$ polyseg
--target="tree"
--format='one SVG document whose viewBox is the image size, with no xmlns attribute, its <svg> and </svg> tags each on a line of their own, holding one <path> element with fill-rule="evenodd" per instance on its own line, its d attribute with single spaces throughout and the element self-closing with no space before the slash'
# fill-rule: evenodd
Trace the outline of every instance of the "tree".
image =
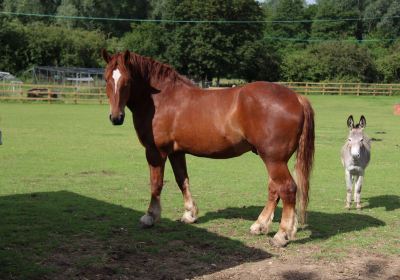
<svg viewBox="0 0 400 280">
<path fill-rule="evenodd" d="M 202 23 L 172 23 L 164 24 L 167 34 L 165 34 L 166 49 L 165 56 L 172 65 L 173 65 L 180 71 L 199 78 L 211 80 L 213 77 L 232 76 L 238 64 L 238 48 L 249 41 L 251 42 L 259 39 L 262 34 L 263 25 L 255 24 L 210 23 L 204 22 Z M 262 20 L 263 14 L 260 6 L 255 0 L 231 0 L 227 1 L 207 0 L 185 0 L 181 1 L 173 0 L 164 1 L 164 9 L 161 14 L 163 19 L 176 20 L 201 20 L 205 21 L 226 20 L 230 21 L 245 20 Z"/>
<path fill-rule="evenodd" d="M 0 43 L 1 47 L 0 64 L 0 71 L 7 71 L 15 74 L 17 72 L 24 68 L 26 58 L 23 52 L 24 47 L 26 46 L 28 42 L 24 32 L 24 29 L 22 25 L 15 21 L 9 22 L 6 20 L 0 18 Z"/>
<path fill-rule="evenodd" d="M 238 66 L 235 72 L 234 76 L 244 79 L 249 82 L 257 80 L 272 81 L 276 81 L 280 79 L 279 72 L 279 60 L 275 52 L 271 51 L 268 46 L 262 39 L 258 41 L 247 42 L 238 48 L 238 58 L 239 56 Z"/>
<path fill-rule="evenodd" d="M 307 39 L 308 33 L 305 23 L 295 21 L 305 20 L 305 4 L 304 0 L 281 0 L 274 4 L 270 9 L 271 16 L 267 19 L 269 19 L 276 22 L 267 26 L 268 33 L 273 36 L 276 37 L 292 38 Z"/>
<path fill-rule="evenodd" d="M 395 0 L 378 0 L 370 3 L 366 8 L 364 14 L 366 25 L 367 30 L 372 36 L 370 37 L 387 38 L 396 38 L 400 36 L 400 2 Z"/>
<path fill-rule="evenodd" d="M 362 40 L 363 36 L 363 24 L 361 20 L 347 20 L 352 19 L 362 18 L 363 8 L 364 10 L 363 0 L 320 0 L 318 3 L 318 9 L 312 25 L 312 37 L 322 39 L 332 39 L 355 38 L 358 40 Z M 324 21 L 326 20 L 332 20 L 330 21 Z"/>
<path fill-rule="evenodd" d="M 373 60 L 367 48 L 358 45 L 354 43 L 336 42 L 326 42 L 308 47 L 306 50 L 289 53 L 284 57 L 282 67 L 284 79 L 294 81 L 323 81 L 364 82 L 375 82 L 378 78 L 376 68 Z"/>
<path fill-rule="evenodd" d="M 163 35 L 166 31 L 162 25 L 157 23 L 140 23 L 142 24 L 133 23 L 131 26 L 131 32 L 126 32 L 120 41 L 119 39 L 118 48 L 113 51 L 122 51 L 127 49 L 138 53 L 142 55 L 148 56 L 160 60 L 164 60 L 163 54 L 165 50 L 165 45 L 163 39 Z"/>
<path fill-rule="evenodd" d="M 377 66 L 377 69 L 382 76 L 384 82 L 391 83 L 399 83 L 400 81 L 400 41 L 397 41 L 397 42 L 394 46 L 390 48 L 390 52 L 387 55 L 379 57 L 376 62 Z"/>
</svg>

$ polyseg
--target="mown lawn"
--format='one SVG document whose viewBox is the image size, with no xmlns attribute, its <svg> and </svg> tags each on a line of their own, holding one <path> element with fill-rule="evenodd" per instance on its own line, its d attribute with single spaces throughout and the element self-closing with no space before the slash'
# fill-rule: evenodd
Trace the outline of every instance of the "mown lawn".
<svg viewBox="0 0 400 280">
<path fill-rule="evenodd" d="M 93 105 L 26 104 L 0 103 L 0 128 L 3 133 L 3 144 L 0 148 L 0 279 L 28 279 L 90 277 L 94 275 L 119 276 L 129 275 L 140 278 L 152 266 L 150 276 L 173 278 L 174 265 L 181 275 L 189 278 L 236 265 L 269 257 L 279 257 L 280 251 L 269 246 L 268 239 L 277 230 L 280 217 L 280 207 L 277 211 L 270 236 L 253 236 L 248 233 L 250 225 L 256 219 L 266 200 L 266 188 L 267 176 L 262 161 L 252 152 L 238 158 L 226 160 L 213 160 L 188 156 L 188 166 L 192 192 L 201 211 L 197 225 L 184 225 L 177 221 L 183 213 L 183 201 L 168 164 L 165 178 L 166 182 L 162 196 L 163 216 L 162 222 L 153 228 L 146 230 L 138 228 L 138 220 L 148 207 L 149 197 L 148 171 L 143 149 L 139 144 L 128 117 L 123 127 L 113 127 L 108 120 L 108 106 Z M 312 179 L 308 223 L 297 235 L 297 239 L 285 249 L 285 254 L 296 254 L 311 247 L 314 258 L 333 259 L 343 257 L 350 252 L 373 252 L 384 255 L 400 255 L 400 116 L 393 115 L 392 108 L 395 103 L 400 103 L 400 97 L 310 96 L 316 115 L 316 159 Z M 350 113 L 358 120 L 363 113 L 367 120 L 366 133 L 373 139 L 371 163 L 367 170 L 362 195 L 363 211 L 344 210 L 345 189 L 343 169 L 340 162 L 339 151 L 347 136 L 346 120 Z"/>
</svg>

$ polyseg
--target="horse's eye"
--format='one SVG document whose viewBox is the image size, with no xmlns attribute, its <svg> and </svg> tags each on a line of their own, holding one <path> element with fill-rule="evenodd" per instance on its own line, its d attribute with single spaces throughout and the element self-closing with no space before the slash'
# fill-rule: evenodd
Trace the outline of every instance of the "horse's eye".
<svg viewBox="0 0 400 280">
<path fill-rule="evenodd" d="M 348 141 L 351 142 L 351 138 L 348 138 Z"/>
<path fill-rule="evenodd" d="M 363 138 L 359 141 L 363 142 L 365 140 Z"/>
</svg>

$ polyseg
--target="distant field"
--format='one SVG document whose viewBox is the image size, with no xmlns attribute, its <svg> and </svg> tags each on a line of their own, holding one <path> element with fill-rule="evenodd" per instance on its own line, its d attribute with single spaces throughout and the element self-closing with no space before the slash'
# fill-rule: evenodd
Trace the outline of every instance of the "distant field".
<svg viewBox="0 0 400 280">
<path fill-rule="evenodd" d="M 269 257 L 279 258 L 283 255 L 294 255 L 312 251 L 312 258 L 329 260 L 340 259 L 348 254 L 372 252 L 388 257 L 400 254 L 400 116 L 392 115 L 393 105 L 400 102 L 400 97 L 310 96 L 316 115 L 316 158 L 311 185 L 311 194 L 307 226 L 298 232 L 297 239 L 281 252 L 268 246 L 268 238 L 277 231 L 281 208 L 277 210 L 272 231 L 268 236 L 251 236 L 248 229 L 263 207 L 267 197 L 266 187 L 267 177 L 262 161 L 254 154 L 248 153 L 241 157 L 227 160 L 213 160 L 188 156 L 188 167 L 192 191 L 200 210 L 198 224 L 184 225 L 176 221 L 183 214 L 183 201 L 168 163 L 165 178 L 166 182 L 162 196 L 163 214 L 161 223 L 145 231 L 138 227 L 138 220 L 148 207 L 149 198 L 148 169 L 143 150 L 138 141 L 129 117 L 123 127 L 113 127 L 108 120 L 108 106 L 96 105 L 80 105 L 0 103 L 0 129 L 3 134 L 3 143 L 0 147 L 0 279 L 51 279 L 94 278 L 99 275 L 124 279 L 129 274 L 141 279 L 145 275 L 168 279 L 175 277 L 189 278 Z M 346 120 L 350 113 L 358 120 L 362 113 L 366 116 L 367 124 L 366 133 L 373 139 L 371 163 L 367 170 L 362 195 L 363 211 L 344 210 L 345 189 L 343 169 L 340 162 L 339 151 L 347 136 Z"/>
</svg>

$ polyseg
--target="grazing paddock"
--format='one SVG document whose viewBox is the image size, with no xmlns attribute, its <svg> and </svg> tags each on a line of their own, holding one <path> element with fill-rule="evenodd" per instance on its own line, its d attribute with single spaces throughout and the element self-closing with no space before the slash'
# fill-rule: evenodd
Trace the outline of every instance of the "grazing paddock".
<svg viewBox="0 0 400 280">
<path fill-rule="evenodd" d="M 281 213 L 281 203 L 276 214 L 271 232 L 268 236 L 254 236 L 249 234 L 249 228 L 260 212 L 267 198 L 266 185 L 267 180 L 264 165 L 257 155 L 249 153 L 237 158 L 222 161 L 187 156 L 192 193 L 200 209 L 198 224 L 186 225 L 179 222 L 183 207 L 181 193 L 175 182 L 170 165 L 167 164 L 162 200 L 163 214 L 161 222 L 152 228 L 144 230 L 138 227 L 139 218 L 146 212 L 150 198 L 147 166 L 143 149 L 134 134 L 129 117 L 123 127 L 113 127 L 108 120 L 108 106 L 94 105 L 75 105 L 0 103 L 0 129 L 3 135 L 3 144 L 0 148 L 0 279 L 70 279 L 74 278 L 103 279 L 175 279 L 190 278 L 221 279 L 230 277 L 238 279 L 251 275 L 261 278 L 290 279 L 322 277 L 319 273 L 324 273 L 326 279 L 390 277 L 400 275 L 398 256 L 400 252 L 400 116 L 393 115 L 393 105 L 400 102 L 399 97 L 335 96 L 310 96 L 316 118 L 316 156 L 311 185 L 308 224 L 297 232 L 297 239 L 282 250 L 269 246 L 268 239 L 277 231 Z M 351 113 L 356 116 L 365 115 L 368 121 L 365 131 L 372 140 L 372 156 L 364 181 L 361 211 L 345 209 L 346 187 L 340 159 L 340 151 L 348 131 L 346 120 Z"/>
</svg>

